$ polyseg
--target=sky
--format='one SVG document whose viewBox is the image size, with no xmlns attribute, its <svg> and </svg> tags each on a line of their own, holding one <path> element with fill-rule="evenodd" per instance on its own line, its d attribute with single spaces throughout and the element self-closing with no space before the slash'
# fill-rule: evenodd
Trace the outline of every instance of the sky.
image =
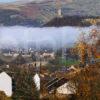
<svg viewBox="0 0 100 100">
<path fill-rule="evenodd" d="M 29 2 L 34 1 L 39 2 L 44 0 L 0 0 L 0 3 L 9 3 L 18 1 Z"/>
<path fill-rule="evenodd" d="M 0 0 L 0 3 L 3 3 L 14 2 L 18 0 Z"/>
</svg>

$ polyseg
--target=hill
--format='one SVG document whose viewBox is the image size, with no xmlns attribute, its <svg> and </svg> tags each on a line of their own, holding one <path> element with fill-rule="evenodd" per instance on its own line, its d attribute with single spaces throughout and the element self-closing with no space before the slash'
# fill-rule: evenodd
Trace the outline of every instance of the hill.
<svg viewBox="0 0 100 100">
<path fill-rule="evenodd" d="M 0 4 L 0 25 L 6 26 L 19 25 L 27 26 L 40 27 L 44 25 L 49 22 L 55 18 L 56 18 L 57 12 L 56 14 L 57 10 L 56 3 L 54 0 L 42 0 L 36 1 L 34 2 L 33 0 L 25 1 L 27 0 L 23 0 L 20 2 L 16 2 L 5 4 Z M 71 17 L 70 19 L 69 16 L 75 17 L 73 16 L 79 16 L 86 17 L 84 16 L 93 17 L 91 16 L 95 17 L 100 16 L 100 1 L 98 0 L 86 0 L 88 1 L 80 0 L 70 0 L 72 1 L 61 0 L 61 4 L 62 14 L 64 17 L 67 16 L 68 16 L 67 18 L 69 18 L 68 20 L 70 21 L 68 25 L 70 25 L 71 21 L 71 19 L 72 19 L 73 22 L 73 20 Z"/>
</svg>

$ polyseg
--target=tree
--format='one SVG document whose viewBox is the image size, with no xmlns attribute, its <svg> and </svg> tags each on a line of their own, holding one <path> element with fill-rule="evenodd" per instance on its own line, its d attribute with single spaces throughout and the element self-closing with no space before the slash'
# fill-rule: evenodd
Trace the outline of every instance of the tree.
<svg viewBox="0 0 100 100">
<path fill-rule="evenodd" d="M 76 93 L 77 100 L 99 100 L 100 98 L 100 81 L 99 77 L 100 79 L 100 74 L 98 70 L 100 70 L 99 66 L 97 63 L 95 66 L 91 66 L 88 68 L 86 68 L 80 71 L 82 72 L 78 73 L 77 74 L 72 80 L 74 84 L 75 82 L 76 90 L 77 88 Z"/>
<path fill-rule="evenodd" d="M 0 100 L 11 100 L 11 98 L 7 97 L 3 91 L 0 91 Z"/>
</svg>

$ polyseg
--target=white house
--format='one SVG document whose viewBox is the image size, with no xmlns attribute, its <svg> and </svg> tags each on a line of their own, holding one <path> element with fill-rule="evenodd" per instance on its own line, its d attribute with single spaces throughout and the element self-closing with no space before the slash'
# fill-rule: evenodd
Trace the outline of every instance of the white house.
<svg viewBox="0 0 100 100">
<path fill-rule="evenodd" d="M 49 93 L 53 93 L 56 92 L 57 94 L 61 94 L 66 95 L 75 94 L 76 92 L 76 85 L 72 82 L 67 79 L 62 77 L 63 78 L 56 78 L 50 81 L 45 85 L 47 90 L 48 90 Z"/>
<path fill-rule="evenodd" d="M 8 97 L 12 96 L 12 79 L 6 72 L 2 72 L 1 74 L 0 72 L 0 91 L 4 91 L 4 92 Z"/>
<path fill-rule="evenodd" d="M 76 93 L 76 89 L 74 84 L 70 82 L 68 82 L 64 84 L 57 88 L 57 93 L 62 94 L 68 94 L 66 95 L 75 94 Z"/>
<path fill-rule="evenodd" d="M 51 53 L 43 53 L 42 56 L 44 59 L 45 57 L 48 58 L 55 59 L 55 53 L 53 52 Z"/>
<path fill-rule="evenodd" d="M 39 92 L 40 88 L 40 78 L 38 74 L 36 73 L 33 78 L 34 81 L 37 89 Z"/>
</svg>

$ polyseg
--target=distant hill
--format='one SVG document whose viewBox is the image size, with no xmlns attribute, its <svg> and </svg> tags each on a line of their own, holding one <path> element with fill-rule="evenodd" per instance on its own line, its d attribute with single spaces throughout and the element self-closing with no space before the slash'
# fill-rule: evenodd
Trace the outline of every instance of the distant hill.
<svg viewBox="0 0 100 100">
<path fill-rule="evenodd" d="M 0 10 L 0 25 L 3 26 L 10 26 L 17 25 L 28 26 L 32 26 L 36 27 L 40 25 L 38 21 L 36 20 L 31 19 L 25 16 L 21 13 L 15 10 L 3 9 L 4 10 Z"/>
<path fill-rule="evenodd" d="M 84 20 L 90 18 L 88 19 L 94 18 L 92 19 L 96 19 L 100 18 L 98 15 L 98 17 L 90 16 L 92 17 L 86 16 L 65 16 L 61 18 L 57 18 L 57 17 L 53 19 L 49 22 L 43 25 L 46 27 L 50 27 L 53 26 L 57 27 L 64 26 L 80 26 L 84 27 L 87 26 L 91 26 L 92 24 L 88 22 L 84 22 Z M 97 21 L 97 25 L 100 25 L 99 21 L 98 23 Z"/>
<path fill-rule="evenodd" d="M 25 0 L 22 0 L 22 2 L 18 2 L 6 4 L 0 4 L 0 25 L 3 26 L 7 26 L 20 25 L 25 26 L 40 27 L 46 25 L 53 20 L 56 19 L 57 11 L 56 4 L 54 0 L 40 0 L 40 2 L 35 2 L 31 0 L 29 0 L 29 2 Z M 74 24 L 77 22 L 73 19 L 76 19 L 76 17 L 74 18 L 72 18 L 73 16 L 78 16 L 85 17 L 85 16 L 89 17 L 93 16 L 94 17 L 100 16 L 100 0 L 69 0 L 61 0 L 62 14 L 64 16 L 63 18 L 65 19 L 65 16 L 67 16 L 66 19 L 68 19 L 67 24 L 64 24 L 64 22 L 61 24 L 68 25 L 72 25 L 72 19 Z M 63 20 L 64 19 L 59 19 L 59 20 Z M 71 16 L 71 19 L 70 17 L 68 16 Z M 79 22 L 77 23 L 78 24 L 79 24 Z"/>
</svg>

